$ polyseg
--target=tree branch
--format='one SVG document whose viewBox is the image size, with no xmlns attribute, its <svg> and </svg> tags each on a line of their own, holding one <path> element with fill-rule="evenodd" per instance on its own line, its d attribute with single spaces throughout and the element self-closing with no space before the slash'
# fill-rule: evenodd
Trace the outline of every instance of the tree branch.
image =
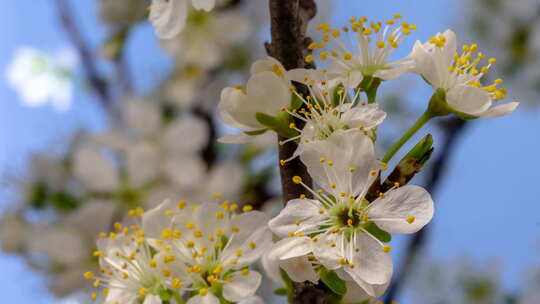
<svg viewBox="0 0 540 304">
<path fill-rule="evenodd" d="M 316 14 L 316 5 L 314 0 L 269 0 L 271 24 L 271 43 L 264 44 L 269 55 L 280 61 L 287 70 L 298 68 L 310 68 L 314 67 L 305 63 L 305 58 L 308 53 L 307 45 L 312 41 L 305 34 L 308 23 Z M 311 186 L 312 182 L 306 168 L 299 158 L 287 162 L 284 166 L 280 166 L 280 172 L 284 203 L 297 198 L 306 191 L 302 186 L 292 182 L 293 176 L 300 176 L 306 185 Z M 294 284 L 293 302 L 298 304 L 309 303 L 325 304 L 329 302 L 328 293 L 321 285 L 317 285 L 307 282 Z M 279 158 L 282 160 L 290 158 L 293 154 L 297 147 L 296 143 L 290 142 L 279 146 Z M 306 88 L 297 85 L 297 90 L 301 93 L 306 93 Z M 301 121 L 294 121 L 300 128 L 304 126 Z M 285 139 L 279 137 L 280 141 Z"/>
<path fill-rule="evenodd" d="M 468 123 L 467 121 L 455 118 L 442 121 L 441 126 L 446 136 L 445 141 L 442 147 L 441 152 L 435 160 L 429 173 L 426 189 L 434 196 L 446 172 L 449 161 L 456 146 L 464 132 Z M 391 284 L 385 299 L 384 303 L 391 303 L 399 294 L 404 284 L 407 279 L 407 275 L 411 272 L 416 256 L 422 248 L 428 234 L 430 226 L 426 226 L 412 237 L 408 245 L 401 264 L 401 268 L 397 273 L 397 275 Z"/>
<path fill-rule="evenodd" d="M 79 29 L 75 23 L 73 15 L 67 0 L 54 0 L 60 21 L 61 24 L 69 39 L 77 51 L 89 84 L 97 96 L 102 107 L 106 110 L 108 114 L 114 116 L 113 105 L 107 83 L 100 75 L 97 69 L 94 57 L 90 48 L 84 39 Z"/>
</svg>

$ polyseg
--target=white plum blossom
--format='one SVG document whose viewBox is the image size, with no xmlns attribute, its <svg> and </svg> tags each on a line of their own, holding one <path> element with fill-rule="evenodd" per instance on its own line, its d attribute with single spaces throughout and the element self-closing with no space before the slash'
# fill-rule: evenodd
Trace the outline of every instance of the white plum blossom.
<svg viewBox="0 0 540 304">
<path fill-rule="evenodd" d="M 76 149 L 73 154 L 73 173 L 78 180 L 87 188 L 91 190 L 100 192 L 107 191 L 111 191 L 117 188 L 120 183 L 120 178 L 119 173 L 112 161 L 105 157 L 104 153 L 97 146 L 90 144 L 85 144 Z"/>
<path fill-rule="evenodd" d="M 321 266 L 335 271 L 340 278 L 346 281 L 353 281 L 369 295 L 374 297 L 378 286 L 388 283 L 392 274 L 392 261 L 387 253 L 392 248 L 379 240 L 371 231 L 374 225 L 390 233 L 414 233 L 428 223 L 433 215 L 433 202 L 429 194 L 421 187 L 410 185 L 400 187 L 396 185 L 372 202 L 366 200 L 365 195 L 379 172 L 375 169 L 379 165 L 375 157 L 371 139 L 360 132 L 348 132 L 340 130 L 333 133 L 325 140 L 308 146 L 301 157 L 314 181 L 324 189 L 314 191 L 306 186 L 306 190 L 311 192 L 313 199 L 301 198 L 289 201 L 280 214 L 269 222 L 270 229 L 283 239 L 275 244 L 268 260 L 279 260 L 279 264 L 293 280 L 303 280 L 318 281 L 317 271 Z M 304 185 L 300 177 L 294 177 L 293 182 Z"/>
<path fill-rule="evenodd" d="M 195 9 L 200 10 L 208 11 L 212 10 L 215 4 L 215 0 L 152 0 L 150 11 L 149 19 L 155 28 L 156 35 L 163 39 L 169 39 L 179 34 L 184 29 L 189 11 L 189 3 L 191 3 Z"/>
<path fill-rule="evenodd" d="M 71 51 L 63 51 L 55 55 L 50 54 L 30 47 L 22 47 L 16 51 L 15 58 L 8 67 L 6 73 L 6 77 L 9 84 L 12 87 L 19 93 L 22 103 L 27 106 L 32 107 L 42 106 L 49 103 L 58 111 L 65 111 L 70 107 L 73 87 L 73 72 L 76 61 L 75 57 Z"/>
<path fill-rule="evenodd" d="M 321 49 L 318 53 L 318 58 L 328 64 L 330 72 L 337 73 L 338 79 L 350 79 L 352 87 L 357 87 L 365 77 L 375 77 L 384 80 L 393 80 L 408 71 L 411 67 L 412 62 L 409 58 L 396 61 L 389 61 L 389 57 L 407 35 L 416 29 L 416 25 L 398 21 L 403 17 L 397 13 L 393 19 L 386 20 L 384 25 L 380 22 L 368 21 L 367 17 L 353 18 L 349 20 L 351 26 L 345 26 L 341 29 L 332 29 L 329 23 L 325 23 L 316 27 L 322 32 L 322 42 L 315 42 L 309 45 L 309 49 L 314 50 Z M 305 60 L 311 62 L 315 60 L 315 55 L 308 55 Z"/>
<path fill-rule="evenodd" d="M 243 214 L 236 214 L 237 205 L 224 201 L 219 205 L 214 203 L 205 203 L 201 205 L 188 205 L 186 201 L 181 201 L 177 203 L 165 202 L 154 209 L 143 214 L 142 221 L 142 228 L 152 244 L 164 254 L 162 258 L 173 277 L 177 276 L 178 282 L 188 290 L 196 294 L 186 303 L 207 303 L 218 304 L 220 296 L 231 302 L 240 302 L 244 300 L 251 300 L 260 284 L 262 276 L 257 272 L 247 268 L 258 260 L 271 244 L 271 233 L 266 225 L 268 218 L 264 213 L 252 210 L 247 206 L 243 206 Z M 215 294 L 217 290 L 222 290 L 221 294 Z"/>
<path fill-rule="evenodd" d="M 177 39 L 164 40 L 162 43 L 163 47 L 167 52 L 172 54 L 177 61 L 191 68 L 200 68 L 204 70 L 208 70 L 219 66 L 223 59 L 232 54 L 230 51 L 236 50 L 232 47 L 247 39 L 251 32 L 250 23 L 248 18 L 245 13 L 234 10 L 212 14 L 198 11 L 194 11 L 189 15 L 186 27 Z M 177 93 L 181 91 L 186 91 L 187 88 L 176 89 Z M 187 45 L 191 46 L 188 48 L 184 47 Z"/>
<path fill-rule="evenodd" d="M 484 58 L 484 54 L 479 52 L 476 44 L 462 46 L 463 54 L 458 54 L 456 36 L 452 30 L 446 30 L 443 34 L 438 34 L 425 43 L 417 41 L 410 56 L 414 61 L 414 67 L 413 71 L 419 74 L 436 90 L 443 90 L 448 106 L 453 110 L 476 118 L 480 117 L 485 118 L 504 116 L 514 111 L 519 104 L 518 102 L 511 102 L 492 107 L 494 102 L 505 98 L 507 92 L 505 88 L 499 88 L 496 86 L 502 83 L 503 79 L 496 79 L 493 84 L 484 86 L 481 82 L 482 77 L 487 74 L 492 64 L 496 62 L 496 58 L 488 58 L 487 65 L 480 67 L 479 65 Z"/>
<path fill-rule="evenodd" d="M 115 223 L 115 232 L 101 235 L 97 243 L 98 250 L 93 255 L 99 257 L 100 269 L 100 275 L 95 275 L 91 272 L 85 272 L 84 277 L 89 280 L 93 280 L 93 287 L 104 286 L 104 304 L 120 303 L 133 304 L 138 303 L 139 298 L 144 298 L 144 304 L 162 304 L 161 300 L 157 293 L 163 288 L 170 288 L 179 289 L 180 287 L 172 277 L 163 275 L 164 263 L 162 253 L 154 255 L 142 231 L 138 226 L 123 227 L 120 223 Z M 133 215 L 142 215 L 142 209 L 132 210 Z M 92 299 L 97 299 L 97 293 L 92 293 Z"/>
<path fill-rule="evenodd" d="M 299 132 L 299 136 L 294 136 L 280 143 L 298 140 L 300 144 L 291 159 L 301 154 L 306 145 L 312 142 L 324 141 L 334 132 L 338 130 L 346 130 L 351 132 L 362 131 L 371 132 L 386 119 L 386 113 L 379 109 L 378 103 L 368 104 L 360 99 L 360 90 L 356 88 L 356 85 L 350 86 L 350 78 L 342 79 L 328 72 L 302 69 L 296 69 L 288 72 L 290 79 L 306 85 L 309 91 L 309 95 L 305 96 L 293 89 L 293 93 L 303 104 L 304 108 L 298 110 L 289 110 L 284 107 L 281 109 L 301 121 L 305 122 L 305 126 L 300 130 L 293 123 L 289 126 Z"/>
<path fill-rule="evenodd" d="M 244 131 L 256 131 L 266 128 L 256 119 L 256 114 L 260 112 L 270 116 L 274 116 L 280 113 L 283 107 L 289 107 L 291 100 L 291 82 L 286 72 L 281 63 L 270 57 L 266 59 L 254 62 L 251 68 L 251 76 L 245 89 L 240 86 L 223 88 L 218 108 L 221 119 L 228 125 L 235 127 Z M 228 136 L 220 138 L 220 142 L 227 143 L 245 143 L 249 135 L 241 133 L 237 135 Z"/>
</svg>

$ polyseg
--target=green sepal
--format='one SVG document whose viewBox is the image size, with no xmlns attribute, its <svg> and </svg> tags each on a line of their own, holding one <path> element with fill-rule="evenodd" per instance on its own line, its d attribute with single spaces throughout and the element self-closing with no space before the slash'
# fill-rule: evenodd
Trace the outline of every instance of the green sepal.
<svg viewBox="0 0 540 304">
<path fill-rule="evenodd" d="M 335 271 L 331 270 L 327 270 L 327 269 L 323 267 L 319 270 L 319 274 L 322 282 L 333 292 L 337 295 L 342 296 L 346 294 L 347 290 L 346 286 L 345 281 L 339 278 Z"/>
<path fill-rule="evenodd" d="M 268 128 L 263 128 L 265 129 L 261 129 L 252 131 L 244 131 L 245 134 L 252 136 L 260 135 L 266 133 L 264 132 L 268 131 Z"/>
<path fill-rule="evenodd" d="M 166 289 L 162 286 L 160 286 L 157 292 L 158 295 L 160 296 L 161 300 L 165 301 L 169 301 L 173 296 L 172 292 Z"/>
<path fill-rule="evenodd" d="M 379 78 L 373 78 L 373 80 L 370 85 L 365 91 L 368 99 L 368 103 L 375 103 L 376 101 L 376 97 L 378 89 L 381 83 L 381 79 Z"/>
<path fill-rule="evenodd" d="M 480 118 L 477 116 L 461 112 L 460 112 L 456 110 L 455 111 L 454 113 L 457 114 L 455 115 L 461 119 L 466 120 L 472 120 Z"/>
<path fill-rule="evenodd" d="M 408 159 L 414 159 L 417 164 L 421 165 L 425 164 L 430 157 L 433 151 L 433 138 L 431 134 L 428 134 L 407 153 L 404 158 L 400 161 L 399 165 L 405 164 Z"/>
<path fill-rule="evenodd" d="M 363 228 L 379 240 L 384 243 L 389 243 L 392 239 L 392 235 L 378 227 L 374 222 L 368 222 Z"/>
<path fill-rule="evenodd" d="M 294 110 L 300 108 L 304 103 L 296 94 L 292 94 L 291 101 L 291 106 L 290 108 Z"/>
<path fill-rule="evenodd" d="M 282 296 L 286 296 L 288 293 L 287 289 L 285 288 L 279 288 L 277 289 L 276 289 L 272 292 L 276 295 Z"/>
<path fill-rule="evenodd" d="M 277 128 L 279 124 L 279 120 L 275 117 L 261 112 L 257 112 L 256 114 L 256 118 L 258 122 L 267 127 L 271 129 L 273 129 Z"/>
<path fill-rule="evenodd" d="M 432 117 L 442 116 L 446 116 L 451 114 L 456 111 L 447 103 L 446 98 L 446 90 L 440 88 L 435 91 L 430 100 L 428 106 L 427 113 Z"/>
<path fill-rule="evenodd" d="M 64 211 L 69 211 L 73 210 L 77 208 L 79 204 L 78 200 L 72 196 L 66 193 L 54 193 L 56 194 L 52 194 L 49 198 L 51 205 L 52 205 L 59 210 Z"/>
</svg>

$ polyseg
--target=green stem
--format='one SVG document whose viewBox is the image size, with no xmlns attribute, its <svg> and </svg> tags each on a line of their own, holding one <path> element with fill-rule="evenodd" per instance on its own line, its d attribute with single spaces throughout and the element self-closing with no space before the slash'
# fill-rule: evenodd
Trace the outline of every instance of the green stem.
<svg viewBox="0 0 540 304">
<path fill-rule="evenodd" d="M 427 109 L 422 115 L 414 124 L 413 126 L 409 128 L 405 134 L 390 148 L 382 160 L 383 163 L 388 163 L 392 158 L 405 143 L 425 124 L 431 119 L 435 116 Z"/>
</svg>

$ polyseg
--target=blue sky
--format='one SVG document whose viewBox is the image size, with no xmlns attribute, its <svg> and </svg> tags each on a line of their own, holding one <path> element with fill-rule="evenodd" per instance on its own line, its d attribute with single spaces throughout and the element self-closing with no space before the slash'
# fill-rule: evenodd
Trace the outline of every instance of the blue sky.
<svg viewBox="0 0 540 304">
<path fill-rule="evenodd" d="M 507 288 L 517 288 L 523 272 L 531 264 L 540 265 L 539 255 L 540 247 L 540 188 L 537 184 L 539 175 L 540 165 L 537 159 L 540 143 L 537 131 L 540 123 L 540 112 L 531 107 L 521 107 L 516 113 L 504 118 L 475 121 L 464 136 L 452 158 L 442 190 L 436 196 L 436 215 L 428 249 L 434 257 L 446 260 L 461 254 L 468 254 L 480 260 L 498 257 L 503 260 L 503 277 Z M 15 92 L 8 88 L 2 78 L 0 82 L 0 142 L 4 143 L 0 149 L 0 175 L 20 171 L 30 151 L 46 148 L 53 151 L 59 146 L 50 144 L 59 142 L 76 127 L 100 128 L 104 125 L 100 110 L 92 98 L 80 91 L 76 95 L 71 109 L 64 113 L 56 113 L 48 106 L 32 110 L 21 105 Z M 56 14 L 49 0 L 34 0 L 31 6 L 27 1 L 6 1 L 0 14 L 0 71 L 4 71 L 17 47 L 26 45 L 53 51 L 68 45 L 64 33 L 59 31 Z M 371 1 L 339 0 L 333 20 L 340 24 L 352 16 L 366 15 L 371 19 L 385 19 L 398 12 L 420 27 L 412 38 L 424 40 L 434 33 L 453 26 L 460 11 L 456 0 L 430 1 L 421 0 L 401 1 L 387 0 Z M 20 260 L 0 253 L 0 292 L 7 303 L 33 304 L 54 303 L 42 285 L 44 280 L 29 271 Z M 168 60 L 156 55 L 157 47 L 155 40 L 148 26 L 139 27 L 130 45 L 129 57 L 140 72 L 135 79 L 139 87 L 147 87 L 152 76 L 160 75 Z M 105 29 L 94 22 L 97 1 L 89 0 L 71 1 L 87 38 L 95 45 L 104 37 Z M 429 88 L 415 77 L 406 77 L 420 93 L 413 103 L 413 107 L 421 108 L 428 98 Z M 415 41 L 411 40 L 401 46 L 401 55 L 405 55 Z M 3 202 L 7 196 L 5 188 L 0 194 Z M 429 126 L 418 134 L 418 138 L 428 132 Z M 393 254 L 398 258 L 399 248 Z"/>
</svg>

